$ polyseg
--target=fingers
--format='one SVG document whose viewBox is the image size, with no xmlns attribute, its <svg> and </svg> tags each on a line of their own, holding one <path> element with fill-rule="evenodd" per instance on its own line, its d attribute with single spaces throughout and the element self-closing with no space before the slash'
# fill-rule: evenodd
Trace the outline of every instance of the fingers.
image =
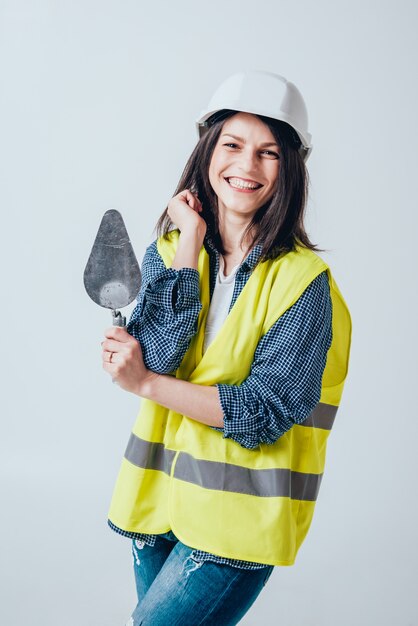
<svg viewBox="0 0 418 626">
<path fill-rule="evenodd" d="M 103 362 L 103 370 L 108 373 L 112 376 L 112 379 L 116 378 L 118 374 L 117 373 L 117 365 L 116 367 L 113 363 Z"/>
<path fill-rule="evenodd" d="M 118 357 L 117 353 L 109 351 L 103 351 L 102 356 L 102 360 L 104 364 L 108 364 L 113 363 L 117 361 Z"/>
<path fill-rule="evenodd" d="M 202 206 L 199 199 L 197 195 L 192 193 L 189 189 L 186 189 L 181 192 L 180 192 L 179 196 L 183 198 L 188 204 L 192 209 L 199 212 L 202 211 Z"/>
<path fill-rule="evenodd" d="M 102 342 L 102 347 L 103 351 L 114 352 L 118 352 L 122 350 L 126 349 L 127 345 L 125 345 L 129 342 L 122 342 L 111 339 L 107 339 Z"/>
<path fill-rule="evenodd" d="M 101 343 L 102 349 L 102 360 L 104 364 L 117 364 L 121 365 L 126 362 L 132 361 L 132 359 L 137 359 L 138 355 L 142 358 L 142 354 L 139 342 L 126 332 L 128 338 L 127 341 L 122 341 L 115 339 L 106 339 Z M 124 329 L 112 328 L 107 330 L 105 335 L 112 334 L 116 334 L 124 338 L 126 337 L 118 332 L 114 333 L 114 330 L 119 331 Z"/>
<path fill-rule="evenodd" d="M 195 199 L 193 195 L 189 189 L 185 189 L 179 193 L 178 196 L 181 199 L 187 202 L 188 205 L 192 208 L 193 208 L 195 201 Z"/>
<path fill-rule="evenodd" d="M 127 332 L 125 328 L 114 326 L 106 329 L 104 334 L 106 338 L 115 340 L 118 342 L 126 343 L 133 339 L 131 335 Z"/>
<path fill-rule="evenodd" d="M 112 378 L 119 375 L 122 369 L 126 366 L 126 362 L 123 356 L 117 353 L 109 352 L 106 351 L 102 353 L 102 363 L 103 369 L 107 372 L 112 374 Z"/>
</svg>

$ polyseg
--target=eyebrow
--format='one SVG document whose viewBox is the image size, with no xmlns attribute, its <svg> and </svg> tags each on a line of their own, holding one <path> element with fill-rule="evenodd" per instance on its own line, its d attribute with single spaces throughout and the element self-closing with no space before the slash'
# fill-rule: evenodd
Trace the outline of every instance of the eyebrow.
<svg viewBox="0 0 418 626">
<path fill-rule="evenodd" d="M 227 133 L 225 133 L 221 136 L 228 136 L 233 138 L 237 140 L 245 143 L 245 141 L 244 139 L 234 135 Z M 278 144 L 275 142 L 265 142 L 261 144 L 262 147 L 273 146 L 277 146 L 275 147 L 279 148 Z"/>
</svg>

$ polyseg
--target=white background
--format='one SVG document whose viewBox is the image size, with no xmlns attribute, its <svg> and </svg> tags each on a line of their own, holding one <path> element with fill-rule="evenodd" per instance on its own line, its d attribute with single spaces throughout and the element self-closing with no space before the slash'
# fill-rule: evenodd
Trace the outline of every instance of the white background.
<svg viewBox="0 0 418 626">
<path fill-rule="evenodd" d="M 121 210 L 139 260 L 154 237 L 153 227 L 170 199 L 197 138 L 194 121 L 220 81 L 241 69 L 263 69 L 282 74 L 298 86 L 307 102 L 314 148 L 308 163 L 311 179 L 308 227 L 312 239 L 322 248 L 353 315 L 353 339 L 350 373 L 328 448 L 327 464 L 312 527 L 293 568 L 276 568 L 266 588 L 241 624 L 292 626 L 417 626 L 417 473 L 416 324 L 417 42 L 417 5 L 412 1 L 176 1 L 172 2 L 0 0 L 1 283 L 3 331 L 1 346 L 1 589 L 0 623 L 9 626 L 120 626 L 126 622 L 136 602 L 129 542 L 107 529 L 107 512 L 115 479 L 140 400 L 119 390 L 101 369 L 100 346 L 103 330 L 111 324 L 110 314 L 92 303 L 84 291 L 82 275 L 102 214 L 111 207 Z"/>
</svg>

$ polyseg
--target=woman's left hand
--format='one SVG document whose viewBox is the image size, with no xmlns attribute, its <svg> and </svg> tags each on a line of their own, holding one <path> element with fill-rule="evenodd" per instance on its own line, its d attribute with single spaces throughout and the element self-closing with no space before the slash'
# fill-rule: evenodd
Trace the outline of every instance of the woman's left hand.
<svg viewBox="0 0 418 626">
<path fill-rule="evenodd" d="M 141 395 L 141 390 L 145 382 L 155 374 L 155 373 L 145 367 L 140 343 L 123 328 L 119 327 L 111 327 L 105 331 L 106 340 L 102 342 L 102 351 L 103 366 L 104 370 L 110 374 L 114 382 L 118 384 L 121 388 L 137 395 Z"/>
</svg>

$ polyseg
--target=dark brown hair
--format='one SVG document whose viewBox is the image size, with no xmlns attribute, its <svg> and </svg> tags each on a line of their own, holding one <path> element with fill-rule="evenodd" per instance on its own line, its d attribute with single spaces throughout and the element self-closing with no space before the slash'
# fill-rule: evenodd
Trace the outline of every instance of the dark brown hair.
<svg viewBox="0 0 418 626">
<path fill-rule="evenodd" d="M 301 142 L 293 128 L 284 122 L 258 115 L 271 131 L 280 148 L 280 167 L 277 186 L 273 195 L 267 203 L 259 208 L 243 234 L 241 242 L 245 241 L 250 232 L 256 232 L 252 239 L 251 248 L 257 244 L 262 244 L 262 249 L 259 262 L 275 258 L 294 249 L 297 243 L 313 250 L 320 250 L 309 239 L 304 227 L 304 217 L 307 199 L 309 182 L 308 173 L 300 150 Z M 208 173 L 212 155 L 226 119 L 233 116 L 237 111 L 225 110 L 217 114 L 214 122 L 208 123 L 209 128 L 199 140 L 187 162 L 173 196 L 186 189 L 197 195 L 202 205 L 201 216 L 207 224 L 207 233 L 220 254 L 226 254 L 219 232 L 217 197 L 211 186 Z M 158 237 L 167 235 L 173 225 L 166 208 L 157 223 L 155 229 Z"/>
</svg>

